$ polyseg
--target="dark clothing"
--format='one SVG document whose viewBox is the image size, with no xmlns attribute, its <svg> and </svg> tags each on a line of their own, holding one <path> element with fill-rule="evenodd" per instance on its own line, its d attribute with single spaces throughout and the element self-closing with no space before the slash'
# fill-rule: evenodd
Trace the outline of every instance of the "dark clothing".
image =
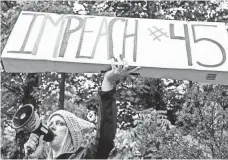
<svg viewBox="0 0 228 160">
<path fill-rule="evenodd" d="M 99 103 L 98 118 L 97 135 L 96 133 L 95 143 L 91 143 L 87 148 L 80 148 L 74 153 L 67 153 L 59 155 L 56 159 L 106 159 L 109 157 L 109 153 L 110 153 L 114 146 L 114 141 L 113 141 L 115 137 L 117 125 L 117 112 L 115 96 L 115 89 L 113 89 L 113 90 L 105 92 L 101 91 L 99 91 Z"/>
</svg>

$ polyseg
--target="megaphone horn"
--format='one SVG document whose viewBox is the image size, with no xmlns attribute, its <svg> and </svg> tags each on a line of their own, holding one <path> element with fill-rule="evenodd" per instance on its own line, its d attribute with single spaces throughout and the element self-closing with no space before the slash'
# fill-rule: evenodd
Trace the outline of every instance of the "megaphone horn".
<svg viewBox="0 0 228 160">
<path fill-rule="evenodd" d="M 17 129 L 22 128 L 23 128 L 38 135 L 38 136 L 43 135 L 44 135 L 44 141 L 50 142 L 51 141 L 54 139 L 54 133 L 48 128 L 41 123 L 39 116 L 34 110 L 34 106 L 31 104 L 26 104 L 17 111 L 14 115 L 12 120 L 12 124 L 13 128 Z"/>
</svg>

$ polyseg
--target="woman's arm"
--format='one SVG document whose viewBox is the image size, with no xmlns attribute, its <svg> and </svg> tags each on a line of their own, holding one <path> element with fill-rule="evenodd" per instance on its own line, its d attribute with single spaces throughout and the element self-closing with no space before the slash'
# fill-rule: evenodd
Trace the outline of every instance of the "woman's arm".
<svg viewBox="0 0 228 160">
<path fill-rule="evenodd" d="M 99 101 L 98 116 L 98 120 L 97 131 L 96 136 L 94 140 L 86 149 L 81 158 L 86 159 L 106 159 L 109 157 L 109 153 L 110 153 L 114 146 L 114 141 L 116 131 L 117 111 L 115 97 L 115 89 L 111 89 L 113 90 L 105 91 L 99 91 Z"/>
<path fill-rule="evenodd" d="M 100 102 L 100 107 L 98 111 L 98 119 L 97 138 L 97 150 L 95 158 L 102 159 L 106 159 L 109 157 L 109 153 L 110 153 L 114 146 L 114 140 L 116 132 L 117 124 L 117 110 L 115 96 L 115 89 L 111 90 L 106 92 L 102 91 L 99 92 Z"/>
<path fill-rule="evenodd" d="M 116 64 L 115 63 L 113 59 L 111 66 L 112 68 L 113 69 L 105 73 L 104 78 L 102 84 L 102 91 L 99 92 L 100 99 L 100 103 L 98 123 L 98 128 L 97 132 L 98 144 L 96 156 L 96 158 L 103 159 L 107 159 L 109 156 L 109 154 L 114 147 L 114 140 L 116 132 L 117 124 L 117 111 L 115 93 L 115 86 L 117 81 L 121 80 L 122 77 L 129 74 L 129 73 L 137 71 L 140 67 L 137 67 L 129 71 L 128 70 L 128 66 L 129 68 L 127 61 L 123 59 L 120 66 L 120 63 Z"/>
<path fill-rule="evenodd" d="M 133 69 L 129 71 L 127 71 L 128 67 L 126 60 L 123 60 L 122 65 L 120 65 L 120 63 L 116 65 L 113 61 L 111 65 L 113 69 L 105 73 L 101 88 L 101 91 L 99 91 L 99 103 L 98 118 L 98 122 L 96 140 L 95 145 L 90 146 L 87 151 L 89 152 L 89 154 L 87 153 L 86 157 L 83 158 L 87 158 L 106 159 L 109 157 L 109 154 L 114 147 L 114 140 L 116 132 L 117 124 L 117 111 L 115 93 L 116 92 L 115 87 L 116 82 L 120 80 L 123 76 L 136 71 L 140 68 L 138 67 Z"/>
</svg>

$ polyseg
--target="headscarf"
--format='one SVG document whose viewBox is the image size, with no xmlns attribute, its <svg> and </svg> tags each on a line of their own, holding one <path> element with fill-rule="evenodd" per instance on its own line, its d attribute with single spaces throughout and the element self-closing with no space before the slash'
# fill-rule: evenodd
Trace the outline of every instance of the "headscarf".
<svg viewBox="0 0 228 160">
<path fill-rule="evenodd" d="M 65 153 L 73 153 L 77 151 L 81 145 L 83 141 L 83 133 L 88 132 L 89 129 L 95 128 L 95 126 L 94 124 L 80 118 L 79 118 L 75 115 L 74 114 L 64 110 L 59 110 L 51 114 L 48 120 L 49 122 L 53 116 L 57 115 L 61 116 L 64 120 L 66 124 L 67 128 L 67 132 L 61 145 L 62 145 L 60 154 Z M 50 150 L 49 156 L 53 157 L 52 156 L 52 154 Z"/>
</svg>

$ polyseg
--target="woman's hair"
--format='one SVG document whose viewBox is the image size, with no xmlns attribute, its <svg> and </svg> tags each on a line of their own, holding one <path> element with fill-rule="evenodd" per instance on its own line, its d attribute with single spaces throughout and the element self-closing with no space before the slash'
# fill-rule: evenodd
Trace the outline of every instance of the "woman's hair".
<svg viewBox="0 0 228 160">
<path fill-rule="evenodd" d="M 67 130 L 68 134 L 64 137 L 64 142 L 63 140 L 62 146 L 63 146 L 61 154 L 63 153 L 76 152 L 81 146 L 83 139 L 83 134 L 86 129 L 86 131 L 92 128 L 96 128 L 94 124 L 80 118 L 79 118 L 75 115 L 74 114 L 64 110 L 59 110 L 51 114 L 48 120 L 49 122 L 53 116 L 57 115 L 61 116 L 64 120 L 68 129 Z M 73 149 L 72 147 L 73 145 Z"/>
</svg>

